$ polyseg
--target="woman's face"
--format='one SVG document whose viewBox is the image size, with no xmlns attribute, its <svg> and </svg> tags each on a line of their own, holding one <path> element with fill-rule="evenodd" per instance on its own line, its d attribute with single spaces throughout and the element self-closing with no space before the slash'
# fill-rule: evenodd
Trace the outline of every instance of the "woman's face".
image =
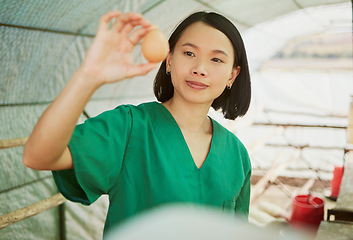
<svg viewBox="0 0 353 240">
<path fill-rule="evenodd" d="M 234 53 L 232 45 L 229 39 L 220 31 L 201 22 L 196 22 L 189 26 L 185 30 L 176 44 L 173 52 L 168 55 L 167 60 L 167 71 L 171 71 L 171 77 L 174 88 L 174 94 L 173 98 L 182 98 L 187 101 L 193 103 L 206 103 L 211 105 L 214 99 L 221 95 L 227 85 L 232 84 L 239 73 L 241 67 L 233 68 L 234 58 Z"/>
</svg>

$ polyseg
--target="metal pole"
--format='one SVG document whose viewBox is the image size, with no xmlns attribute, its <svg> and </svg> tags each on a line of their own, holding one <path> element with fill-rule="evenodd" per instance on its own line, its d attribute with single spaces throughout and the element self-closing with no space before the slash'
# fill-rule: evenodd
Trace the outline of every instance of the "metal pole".
<svg viewBox="0 0 353 240">
<path fill-rule="evenodd" d="M 65 215 L 65 204 L 62 204 L 58 206 L 59 214 L 59 227 L 60 229 L 59 228 L 60 234 L 60 240 L 66 240 L 66 232 Z"/>
</svg>

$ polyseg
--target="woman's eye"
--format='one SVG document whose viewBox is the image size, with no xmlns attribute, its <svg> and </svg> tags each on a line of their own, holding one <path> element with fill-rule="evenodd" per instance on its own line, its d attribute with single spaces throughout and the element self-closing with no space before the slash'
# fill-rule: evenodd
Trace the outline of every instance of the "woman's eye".
<svg viewBox="0 0 353 240">
<path fill-rule="evenodd" d="M 216 62 L 223 63 L 223 61 L 221 59 L 217 58 L 213 58 L 212 61 Z"/>
<path fill-rule="evenodd" d="M 187 51 L 184 52 L 185 55 L 193 57 L 195 55 L 191 52 Z"/>
</svg>

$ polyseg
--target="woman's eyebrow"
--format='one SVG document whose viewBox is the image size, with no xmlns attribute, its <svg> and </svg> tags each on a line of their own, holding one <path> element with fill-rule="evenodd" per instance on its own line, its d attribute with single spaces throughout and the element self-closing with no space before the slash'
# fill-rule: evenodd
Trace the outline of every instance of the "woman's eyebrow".
<svg viewBox="0 0 353 240">
<path fill-rule="evenodd" d="M 192 43 L 185 43 L 180 46 L 189 46 L 196 49 L 199 49 L 199 47 Z M 228 55 L 225 51 L 221 50 L 212 50 L 212 52 L 222 54 L 228 57 Z"/>
</svg>

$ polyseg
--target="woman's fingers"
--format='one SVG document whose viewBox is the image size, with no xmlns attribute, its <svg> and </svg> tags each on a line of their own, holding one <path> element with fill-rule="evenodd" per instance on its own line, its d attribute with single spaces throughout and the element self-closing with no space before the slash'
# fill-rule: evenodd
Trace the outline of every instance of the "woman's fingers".
<svg viewBox="0 0 353 240">
<path fill-rule="evenodd" d="M 130 12 L 122 15 L 120 11 L 110 11 L 101 17 L 99 25 L 98 31 L 103 32 L 108 30 L 112 33 L 120 34 L 122 38 L 129 39 L 130 42 L 134 47 L 152 27 L 153 28 L 152 24 L 148 21 L 144 19 L 142 15 L 138 13 L 134 13 Z M 115 19 L 110 29 L 109 30 L 110 22 Z M 132 31 L 136 28 L 138 29 L 133 32 Z"/>
<path fill-rule="evenodd" d="M 142 21 L 132 21 L 127 23 L 121 28 L 121 29 L 119 33 L 120 34 L 125 37 L 130 35 L 131 32 L 135 27 L 140 26 L 141 26 L 140 22 Z"/>
<path fill-rule="evenodd" d="M 157 65 L 148 63 L 138 65 L 134 65 L 131 57 L 133 49 L 152 27 L 151 23 L 144 19 L 141 14 L 131 13 L 122 14 L 120 11 L 111 11 L 102 16 L 100 20 L 97 35 L 89 49 L 85 58 L 83 65 L 96 79 L 100 79 L 105 82 L 114 82 L 123 79 L 146 74 L 158 66 Z"/>
<path fill-rule="evenodd" d="M 132 45 L 136 46 L 142 38 L 146 35 L 149 30 L 150 29 L 144 28 L 140 28 L 138 29 L 131 34 L 129 38 Z"/>
<path fill-rule="evenodd" d="M 101 17 L 99 23 L 98 31 L 105 30 L 107 30 L 109 26 L 109 23 L 112 19 L 117 18 L 121 16 L 121 12 L 119 11 L 112 11 L 108 12 Z"/>
<path fill-rule="evenodd" d="M 98 31 L 104 31 L 109 29 L 109 24 L 112 19 L 116 19 L 115 20 L 111 28 L 111 30 L 122 35 L 123 36 L 127 37 L 135 27 L 140 26 L 142 27 L 136 31 L 136 33 L 131 34 L 132 36 L 129 40 L 135 45 L 138 43 L 148 30 L 152 27 L 151 23 L 144 19 L 141 14 L 137 13 L 129 13 L 123 14 L 119 11 L 111 11 L 101 16 L 99 24 Z"/>
<path fill-rule="evenodd" d="M 128 33 L 130 32 L 132 28 L 130 27 L 136 27 L 134 26 L 140 25 L 143 27 L 149 27 L 151 24 L 143 18 L 141 14 L 137 13 L 127 13 L 120 16 L 120 17 L 116 19 L 113 25 L 112 29 L 117 32 L 122 33 Z"/>
<path fill-rule="evenodd" d="M 145 63 L 147 64 L 142 64 L 136 65 L 131 68 L 128 76 L 126 77 L 130 78 L 136 76 L 146 75 L 148 73 L 152 70 L 156 68 L 159 65 L 155 63 Z"/>
<path fill-rule="evenodd" d="M 151 25 L 147 28 L 141 28 L 133 32 L 130 36 L 130 40 L 133 45 L 137 45 L 138 42 L 150 31 L 155 29 L 159 29 L 158 28 L 157 26 L 153 26 Z"/>
<path fill-rule="evenodd" d="M 112 27 L 113 30 L 117 32 L 121 32 L 121 31 L 124 27 L 126 24 L 130 24 L 133 22 L 139 21 L 142 19 L 142 15 L 137 13 L 130 13 L 132 12 L 121 15 L 118 19 L 117 17 Z"/>
</svg>

